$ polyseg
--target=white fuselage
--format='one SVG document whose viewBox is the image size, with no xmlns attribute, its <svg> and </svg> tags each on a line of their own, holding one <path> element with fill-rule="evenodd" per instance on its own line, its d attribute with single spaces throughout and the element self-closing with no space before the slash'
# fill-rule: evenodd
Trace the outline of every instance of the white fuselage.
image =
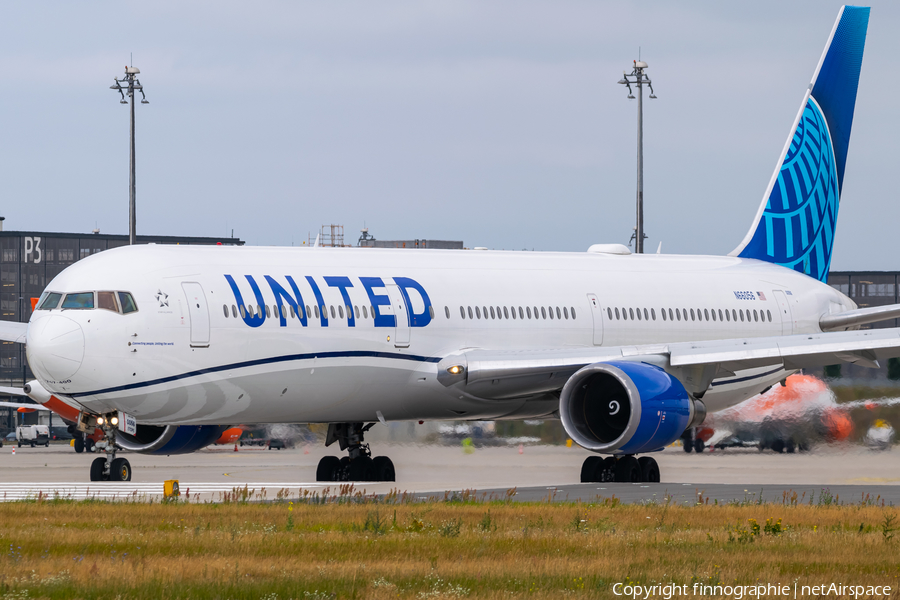
<svg viewBox="0 0 900 600">
<path fill-rule="evenodd" d="M 436 380 L 438 360 L 465 349 L 541 349 L 634 345 L 818 332 L 821 315 L 856 308 L 848 298 L 814 279 L 765 262 L 728 257 L 573 253 L 362 249 L 169 246 L 141 245 L 110 250 L 75 263 L 51 281 L 46 292 L 122 291 L 131 293 L 139 310 L 126 314 L 100 308 L 36 310 L 30 322 L 27 344 L 29 363 L 41 383 L 51 392 L 96 413 L 121 410 L 148 424 L 201 424 L 375 421 L 380 414 L 385 420 L 518 418 L 552 414 L 557 408 L 554 397 L 490 400 L 457 395 Z M 749 398 L 785 376 L 784 370 L 769 368 L 747 370 L 715 381 L 703 401 L 712 412 Z"/>
</svg>

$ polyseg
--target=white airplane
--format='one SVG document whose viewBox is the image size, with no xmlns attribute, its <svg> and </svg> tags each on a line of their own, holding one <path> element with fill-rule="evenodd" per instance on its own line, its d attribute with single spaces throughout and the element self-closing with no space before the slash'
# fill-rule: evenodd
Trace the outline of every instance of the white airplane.
<svg viewBox="0 0 900 600">
<path fill-rule="evenodd" d="M 160 455 L 194 451 L 214 442 L 226 424 L 316 422 L 329 424 L 326 446 L 337 441 L 348 457 L 324 457 L 317 468 L 317 480 L 395 480 L 391 459 L 371 456 L 363 434 L 377 422 L 405 420 L 485 420 L 558 416 L 574 442 L 598 454 L 583 462 L 582 481 L 660 481 L 660 472 L 650 453 L 664 448 L 711 411 L 723 410 L 757 394 L 801 368 L 845 361 L 871 366 L 900 354 L 900 329 L 857 330 L 861 324 L 900 316 L 900 305 L 859 310 L 851 300 L 826 284 L 869 12 L 868 8 L 842 7 L 749 233 L 729 256 L 635 255 L 619 244 L 594 245 L 585 253 L 175 246 L 142 245 L 112 249 L 74 263 L 49 283 L 28 325 L 3 322 L 1 339 L 25 342 L 28 361 L 38 380 L 28 384 L 29 395 L 41 402 L 53 398 L 77 410 L 82 428 L 100 426 L 113 441 L 91 467 L 91 480 L 128 480 L 132 471 L 127 459 L 115 457 L 116 446 Z"/>
</svg>

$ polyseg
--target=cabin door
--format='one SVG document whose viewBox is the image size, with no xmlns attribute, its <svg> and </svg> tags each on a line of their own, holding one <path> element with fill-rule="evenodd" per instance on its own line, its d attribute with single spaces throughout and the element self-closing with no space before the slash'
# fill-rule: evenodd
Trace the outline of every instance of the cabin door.
<svg viewBox="0 0 900 600">
<path fill-rule="evenodd" d="M 793 322 L 791 309 L 785 292 L 780 290 L 775 290 L 773 291 L 782 325 L 782 335 L 791 335 L 793 332 Z"/>
<path fill-rule="evenodd" d="M 603 333 L 603 313 L 596 295 L 594 294 L 587 294 L 590 305 L 593 322 L 593 344 L 597 346 L 602 345 Z"/>
<path fill-rule="evenodd" d="M 182 286 L 187 299 L 188 311 L 190 319 L 191 335 L 191 347 L 208 347 L 210 340 L 210 319 L 206 299 L 202 286 L 196 282 L 183 282 Z"/>
<path fill-rule="evenodd" d="M 392 311 L 395 317 L 395 331 L 393 339 L 395 347 L 408 347 L 410 344 L 410 330 L 409 307 L 407 307 L 399 288 L 396 284 L 386 284 L 386 288 L 388 292 L 391 302 Z"/>
</svg>

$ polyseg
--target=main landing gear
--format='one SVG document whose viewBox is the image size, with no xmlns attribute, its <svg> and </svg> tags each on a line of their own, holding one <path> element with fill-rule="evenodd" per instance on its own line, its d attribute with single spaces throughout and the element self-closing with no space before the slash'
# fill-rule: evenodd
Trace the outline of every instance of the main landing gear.
<svg viewBox="0 0 900 600">
<path fill-rule="evenodd" d="M 330 423 L 326 437 L 326 447 L 338 441 L 341 450 L 348 450 L 348 456 L 340 458 L 333 456 L 326 456 L 321 459 L 317 467 L 316 480 L 334 482 L 395 481 L 395 471 L 392 461 L 387 457 L 381 456 L 372 458 L 368 444 L 364 444 L 364 433 L 372 427 L 375 423 Z"/>
<path fill-rule="evenodd" d="M 101 428 L 106 439 L 105 455 L 94 459 L 91 464 L 90 471 L 90 481 L 130 481 L 132 477 L 132 471 L 129 461 L 124 458 L 116 458 L 116 433 L 118 422 L 118 416 L 114 413 L 108 416 L 99 416 L 94 418 L 96 427 Z"/>
<path fill-rule="evenodd" d="M 646 482 L 653 482 L 658 483 L 660 479 L 660 472 L 657 462 L 651 457 L 645 456 L 637 458 L 631 454 L 619 457 L 610 456 L 605 458 L 597 456 L 591 456 L 585 459 L 581 472 L 581 482 L 629 482 L 633 483 Z"/>
</svg>

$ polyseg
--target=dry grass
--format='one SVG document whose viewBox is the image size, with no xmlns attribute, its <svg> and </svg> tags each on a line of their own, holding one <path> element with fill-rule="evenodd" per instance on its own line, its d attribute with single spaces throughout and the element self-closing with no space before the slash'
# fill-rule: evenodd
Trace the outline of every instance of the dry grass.
<svg viewBox="0 0 900 600">
<path fill-rule="evenodd" d="M 810 505 L 806 498 L 788 498 L 777 504 L 742 503 L 724 506 L 622 505 L 612 498 L 588 504 L 431 501 L 413 504 L 394 498 L 376 503 L 344 497 L 343 501 L 323 503 L 133 503 L 49 501 L 0 504 L 0 598 L 311 598 L 562 597 L 612 597 L 611 584 L 626 581 L 676 583 L 809 583 L 836 582 L 900 586 L 900 526 L 897 510 L 870 501 L 838 506 L 827 496 Z"/>
</svg>

